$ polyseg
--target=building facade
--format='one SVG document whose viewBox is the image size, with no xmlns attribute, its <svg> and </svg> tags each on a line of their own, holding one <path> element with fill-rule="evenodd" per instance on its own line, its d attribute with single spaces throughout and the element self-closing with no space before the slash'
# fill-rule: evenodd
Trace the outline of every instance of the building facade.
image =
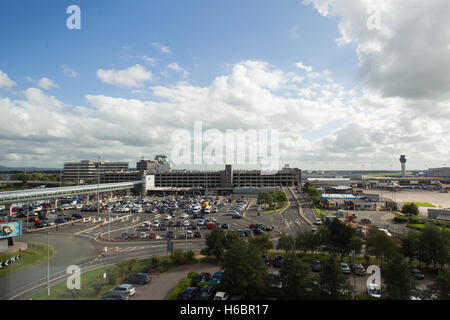
<svg viewBox="0 0 450 320">
<path fill-rule="evenodd" d="M 93 180 L 97 182 L 98 176 L 106 172 L 111 172 L 129 171 L 129 164 L 126 162 L 111 162 L 103 160 L 83 160 L 79 162 L 70 162 L 64 163 L 64 171 L 63 173 L 64 179 L 77 181 L 80 180 Z"/>
</svg>

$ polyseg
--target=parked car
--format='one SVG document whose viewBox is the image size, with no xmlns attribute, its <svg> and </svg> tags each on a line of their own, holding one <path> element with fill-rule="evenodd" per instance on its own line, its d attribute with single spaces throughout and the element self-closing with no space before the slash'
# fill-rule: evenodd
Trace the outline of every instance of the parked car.
<svg viewBox="0 0 450 320">
<path fill-rule="evenodd" d="M 183 226 L 187 227 L 190 226 L 190 222 L 186 220 L 184 221 L 183 222 Z"/>
<path fill-rule="evenodd" d="M 75 213 L 71 215 L 73 216 L 72 217 L 76 219 L 83 219 L 83 216 L 79 214 Z"/>
<path fill-rule="evenodd" d="M 55 218 L 55 223 L 67 223 L 68 221 L 66 219 L 62 218 L 57 218 L 56 220 Z"/>
<path fill-rule="evenodd" d="M 136 291 L 134 287 L 130 284 L 122 284 L 110 290 L 110 292 L 115 293 L 125 293 L 129 295 L 127 296 L 131 296 L 134 295 Z"/>
<path fill-rule="evenodd" d="M 265 231 L 260 229 L 254 229 L 253 231 L 253 235 L 264 235 L 265 233 Z"/>
<path fill-rule="evenodd" d="M 129 300 L 129 295 L 127 294 L 122 293 L 118 292 L 110 292 L 106 294 L 102 297 L 102 300 Z"/>
<path fill-rule="evenodd" d="M 339 266 L 341 270 L 344 274 L 350 274 L 351 272 L 351 271 L 347 263 L 343 262 L 339 262 Z"/>
<path fill-rule="evenodd" d="M 209 283 L 214 284 L 219 284 L 221 282 L 222 272 L 215 272 L 212 276 L 212 277 L 209 282 Z"/>
<path fill-rule="evenodd" d="M 175 226 L 177 227 L 181 227 L 182 225 L 181 221 L 176 221 Z"/>
<path fill-rule="evenodd" d="M 211 274 L 209 273 L 204 272 L 199 274 L 193 279 L 192 278 L 191 285 L 193 286 L 197 286 L 198 284 L 199 283 L 204 282 L 208 282 L 211 278 Z"/>
<path fill-rule="evenodd" d="M 157 238 L 157 234 L 154 232 L 150 232 L 149 237 L 149 239 L 156 239 Z"/>
<path fill-rule="evenodd" d="M 229 225 L 227 223 L 223 223 L 222 225 L 221 223 L 221 228 L 224 229 L 229 229 Z"/>
<path fill-rule="evenodd" d="M 171 239 L 175 237 L 174 232 L 170 230 L 170 231 L 167 232 L 167 237 L 166 235 L 167 239 Z"/>
<path fill-rule="evenodd" d="M 202 238 L 202 235 L 200 231 L 194 231 L 193 237 L 194 236 L 196 238 Z"/>
<path fill-rule="evenodd" d="M 213 299 L 214 300 L 228 300 L 229 296 L 229 294 L 225 292 L 220 291 L 218 292 L 217 292 Z"/>
<path fill-rule="evenodd" d="M 388 230 L 384 229 L 380 229 L 382 228 L 378 229 L 380 231 L 384 233 L 388 236 L 391 237 L 392 235 Z"/>
<path fill-rule="evenodd" d="M 167 229 L 167 225 L 165 223 L 161 223 L 159 229 L 161 231 L 165 231 Z"/>
<path fill-rule="evenodd" d="M 138 284 L 143 285 L 147 284 L 151 282 L 151 275 L 147 273 L 137 273 L 126 278 L 125 281 L 128 284 Z"/>
<path fill-rule="evenodd" d="M 368 283 L 366 287 L 367 294 L 372 297 L 379 298 L 381 298 L 381 290 L 379 286 L 377 284 L 373 283 Z"/>
<path fill-rule="evenodd" d="M 262 258 L 264 262 L 265 265 L 269 266 L 270 264 L 270 257 L 267 255 L 263 255 Z"/>
<path fill-rule="evenodd" d="M 356 275 L 362 276 L 366 275 L 366 271 L 362 264 L 353 264 L 351 270 L 352 268 L 352 272 Z"/>
<path fill-rule="evenodd" d="M 312 271 L 315 272 L 321 272 L 322 268 L 321 266 L 321 262 L 318 260 L 314 260 L 312 263 Z"/>
<path fill-rule="evenodd" d="M 283 260 L 283 257 L 282 256 L 278 256 L 278 255 L 274 257 L 273 263 L 273 267 L 280 268 Z"/>
<path fill-rule="evenodd" d="M 361 219 L 361 223 L 366 224 L 372 224 L 371 220 L 366 218 L 362 218 L 364 219 Z"/>
<path fill-rule="evenodd" d="M 188 287 L 179 295 L 178 300 L 191 300 L 199 293 L 200 289 L 201 288 L 195 287 Z"/>
<path fill-rule="evenodd" d="M 205 286 L 201 288 L 199 292 L 193 299 L 194 300 L 210 300 L 215 296 L 216 290 L 214 286 L 212 285 L 205 285 Z"/>
<path fill-rule="evenodd" d="M 148 238 L 148 234 L 145 232 L 140 232 L 138 236 L 140 240 L 141 239 L 146 239 Z"/>
<path fill-rule="evenodd" d="M 315 224 L 318 225 L 322 225 L 322 223 L 321 219 L 317 218 L 316 217 L 316 221 Z"/>
<path fill-rule="evenodd" d="M 128 232 L 123 232 L 121 235 L 122 240 L 128 240 L 129 239 L 129 235 Z"/>
<path fill-rule="evenodd" d="M 155 228 L 159 228 L 159 221 L 157 220 L 153 222 L 152 227 Z"/>
<path fill-rule="evenodd" d="M 424 280 L 424 275 L 419 269 L 415 267 L 411 267 L 411 274 L 418 280 Z"/>
<path fill-rule="evenodd" d="M 186 233 L 186 237 L 189 238 L 193 238 L 193 232 L 191 230 L 187 230 Z"/>
</svg>

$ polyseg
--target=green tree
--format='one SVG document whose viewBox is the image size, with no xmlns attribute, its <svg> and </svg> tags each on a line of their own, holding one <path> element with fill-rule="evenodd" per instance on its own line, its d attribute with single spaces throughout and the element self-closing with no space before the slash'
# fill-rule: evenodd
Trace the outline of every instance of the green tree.
<svg viewBox="0 0 450 320">
<path fill-rule="evenodd" d="M 449 233 L 445 231 L 440 231 L 438 227 L 431 225 L 426 225 L 419 238 L 418 259 L 426 264 L 427 266 L 431 263 L 433 263 L 435 269 L 437 264 L 441 264 L 441 267 L 449 262 L 449 247 L 450 243 L 449 238 Z"/>
<path fill-rule="evenodd" d="M 214 255 L 217 259 L 218 261 L 222 261 L 224 256 L 225 245 L 226 245 L 225 233 L 223 229 L 214 227 L 212 230 L 206 237 L 206 248 L 202 251 L 208 255 Z"/>
<path fill-rule="evenodd" d="M 410 203 L 408 204 L 404 204 L 402 208 L 402 213 L 406 215 L 416 215 L 416 217 L 419 213 L 419 209 L 418 206 L 414 203 Z"/>
<path fill-rule="evenodd" d="M 321 241 L 320 236 L 318 233 L 314 233 L 305 231 L 301 232 L 298 232 L 295 241 L 295 248 L 304 252 L 308 252 L 309 250 L 312 254 L 313 253 L 319 248 Z"/>
<path fill-rule="evenodd" d="M 257 236 L 248 238 L 248 241 L 260 250 L 263 254 L 267 254 L 268 250 L 269 250 L 273 248 L 273 243 L 268 234 L 266 234 L 262 236 Z"/>
<path fill-rule="evenodd" d="M 279 238 L 278 240 L 277 249 L 285 250 L 286 253 L 295 249 L 295 239 L 290 235 L 282 234 Z"/>
<path fill-rule="evenodd" d="M 222 263 L 221 264 L 223 271 L 222 279 L 220 285 L 220 289 L 233 294 L 237 294 L 242 296 L 246 299 L 257 297 L 259 297 L 264 294 L 265 286 L 268 280 L 268 276 L 267 269 L 263 262 L 260 255 L 260 251 L 252 244 L 239 238 L 233 240 L 231 246 L 226 252 Z"/>
<path fill-rule="evenodd" d="M 329 259 L 322 263 L 322 270 L 319 277 L 319 286 L 322 297 L 328 299 L 347 299 L 351 297 L 352 292 L 352 288 L 348 281 L 348 278 L 344 275 L 340 269 L 336 260 L 332 257 Z"/>
<path fill-rule="evenodd" d="M 286 299 L 292 300 L 299 299 L 304 299 L 309 296 L 309 292 L 310 292 L 313 286 L 313 280 L 310 268 L 310 266 L 302 262 L 296 254 L 292 253 L 288 253 L 283 260 L 280 270 L 280 278 L 283 289 L 284 297 Z"/>
<path fill-rule="evenodd" d="M 390 237 L 384 233 L 375 228 L 369 230 L 366 241 L 366 246 L 367 252 L 371 255 L 375 256 L 378 258 L 385 259 L 389 260 L 392 255 L 396 253 L 399 249 L 395 241 Z"/>
<path fill-rule="evenodd" d="M 404 256 L 409 258 L 410 262 L 417 258 L 418 256 L 420 244 L 420 233 L 412 229 L 409 229 L 408 233 L 401 240 L 401 244 L 402 252 Z"/>
<path fill-rule="evenodd" d="M 330 248 L 332 254 L 339 254 L 342 262 L 343 257 L 348 255 L 357 243 L 354 239 L 357 238 L 357 232 L 355 228 L 348 224 L 340 221 L 339 219 L 334 219 L 328 227 L 328 232 L 323 232 L 321 237 L 327 236 L 327 239 L 323 239 L 327 244 Z"/>
<path fill-rule="evenodd" d="M 383 269 L 383 276 L 385 284 L 385 288 L 384 290 L 386 298 L 390 300 L 409 300 L 413 291 L 415 288 L 415 282 L 412 276 L 411 277 L 410 267 L 405 261 L 403 256 L 399 253 L 395 253 L 391 258 L 387 264 Z"/>
<path fill-rule="evenodd" d="M 433 285 L 432 286 L 432 291 L 436 293 L 440 301 L 441 300 L 450 300 L 450 273 L 448 272 L 440 272 L 440 270 Z"/>
</svg>

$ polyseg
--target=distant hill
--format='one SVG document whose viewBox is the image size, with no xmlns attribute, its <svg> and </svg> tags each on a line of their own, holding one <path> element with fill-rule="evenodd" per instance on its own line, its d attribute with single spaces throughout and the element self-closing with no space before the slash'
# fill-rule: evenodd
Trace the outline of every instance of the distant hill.
<svg viewBox="0 0 450 320">
<path fill-rule="evenodd" d="M 21 171 L 22 173 L 25 169 L 26 172 L 39 171 L 59 171 L 62 169 L 54 168 L 45 168 L 27 167 L 12 167 L 0 166 L 0 172 L 17 171 Z"/>
</svg>

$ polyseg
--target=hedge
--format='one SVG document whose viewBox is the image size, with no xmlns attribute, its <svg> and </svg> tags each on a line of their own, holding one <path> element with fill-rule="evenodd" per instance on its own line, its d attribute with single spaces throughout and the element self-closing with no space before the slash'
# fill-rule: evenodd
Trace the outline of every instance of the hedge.
<svg viewBox="0 0 450 320">
<path fill-rule="evenodd" d="M 407 217 L 403 217 L 397 216 L 395 218 L 394 216 L 394 221 L 398 223 L 404 223 L 408 222 L 409 219 Z"/>
<path fill-rule="evenodd" d="M 169 300 L 176 300 L 179 296 L 180 294 L 184 292 L 184 290 L 191 286 L 192 279 L 196 277 L 199 274 L 195 272 L 189 272 L 187 278 L 182 279 L 177 285 L 171 293 L 169 297 Z"/>
</svg>

